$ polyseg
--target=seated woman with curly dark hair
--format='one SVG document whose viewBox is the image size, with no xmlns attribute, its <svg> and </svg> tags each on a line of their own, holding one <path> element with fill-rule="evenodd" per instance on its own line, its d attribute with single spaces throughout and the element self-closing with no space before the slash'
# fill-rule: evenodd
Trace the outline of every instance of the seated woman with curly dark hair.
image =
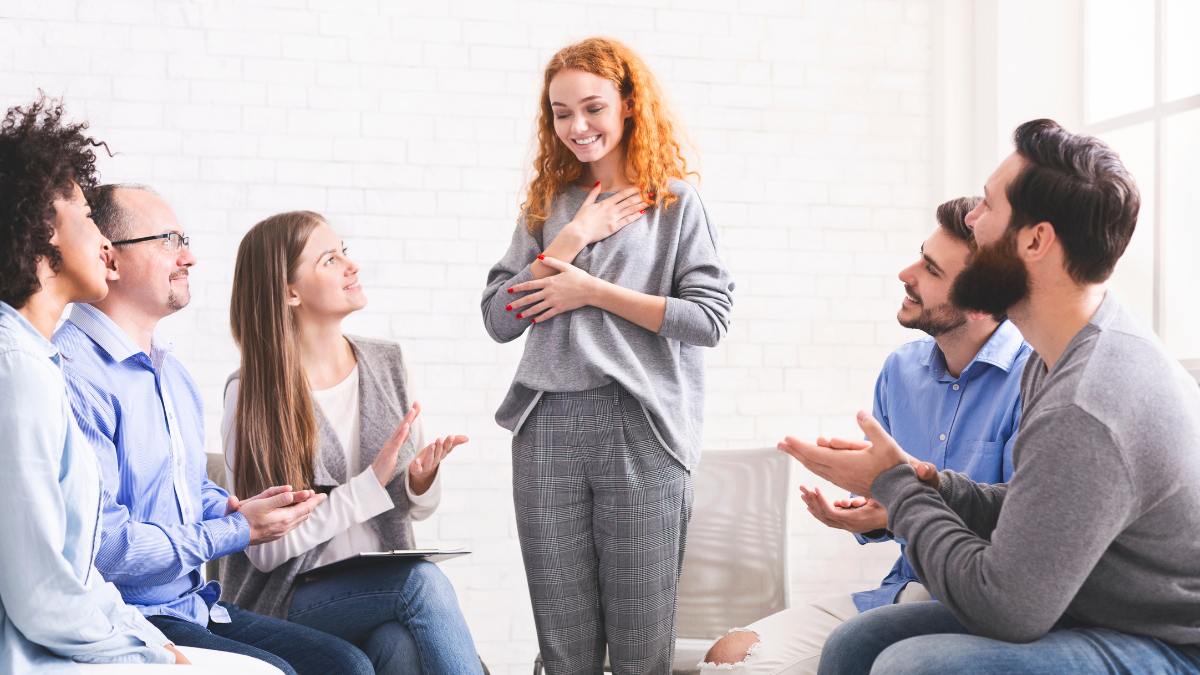
<svg viewBox="0 0 1200 675">
<path fill-rule="evenodd" d="M 58 353 L 49 339 L 67 303 L 101 300 L 107 293 L 106 252 L 110 245 L 93 224 L 82 189 L 96 186 L 95 147 L 104 145 L 85 135 L 87 124 L 65 124 L 61 104 L 44 98 L 24 108 L 10 108 L 0 125 L 0 298 L 0 450 L 3 454 L 0 492 L 0 673 L 74 671 L 73 663 L 189 663 L 137 610 L 125 604 L 116 588 L 102 579 L 92 563 L 99 537 L 100 476 L 95 455 L 72 418 Z"/>
</svg>

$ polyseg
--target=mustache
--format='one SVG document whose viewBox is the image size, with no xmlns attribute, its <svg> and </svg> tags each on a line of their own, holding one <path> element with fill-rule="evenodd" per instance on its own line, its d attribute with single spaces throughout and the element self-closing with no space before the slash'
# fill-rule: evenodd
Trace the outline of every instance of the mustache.
<svg viewBox="0 0 1200 675">
<path fill-rule="evenodd" d="M 186 278 L 189 276 L 189 272 L 187 268 L 181 268 L 175 272 L 170 275 L 169 279 L 174 280 L 180 278 Z"/>
<path fill-rule="evenodd" d="M 909 284 L 905 283 L 904 285 L 904 289 L 907 295 L 911 297 L 916 299 L 919 303 L 923 304 L 923 300 L 921 297 Z"/>
</svg>

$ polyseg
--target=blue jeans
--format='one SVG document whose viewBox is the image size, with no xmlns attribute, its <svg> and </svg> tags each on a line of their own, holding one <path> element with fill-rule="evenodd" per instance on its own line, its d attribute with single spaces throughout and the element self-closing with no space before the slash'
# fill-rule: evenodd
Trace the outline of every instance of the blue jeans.
<svg viewBox="0 0 1200 675">
<path fill-rule="evenodd" d="M 348 675 L 373 675 L 371 662 L 360 649 L 337 637 L 280 619 L 261 615 L 221 602 L 233 621 L 229 623 L 210 622 L 207 628 L 188 620 L 167 616 L 151 616 L 148 620 L 162 631 L 174 644 L 240 654 L 266 661 L 289 675 L 323 675 L 329 673 L 344 673 Z"/>
<path fill-rule="evenodd" d="M 437 565 L 424 561 L 384 560 L 343 572 L 297 583 L 290 606 L 289 620 L 338 636 L 363 648 L 379 674 L 423 673 L 427 675 L 482 673 L 481 664 L 466 622 L 459 608 L 454 589 Z"/>
<path fill-rule="evenodd" d="M 937 602 L 918 602 L 878 607 L 849 620 L 833 631 L 823 647 L 819 670 L 820 675 L 840 675 L 875 673 L 898 675 L 970 672 L 981 675 L 1012 673 L 1056 675 L 1066 673 L 1200 673 L 1200 645 L 1172 645 L 1157 639 L 1123 633 L 1111 629 L 1083 626 L 1066 619 L 1040 639 L 1029 643 L 1011 643 L 970 634 L 945 606 Z"/>
</svg>

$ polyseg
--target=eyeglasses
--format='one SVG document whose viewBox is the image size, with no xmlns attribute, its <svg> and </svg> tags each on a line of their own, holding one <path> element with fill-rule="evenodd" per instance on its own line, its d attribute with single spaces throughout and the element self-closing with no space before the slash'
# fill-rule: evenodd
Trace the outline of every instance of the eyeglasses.
<svg viewBox="0 0 1200 675">
<path fill-rule="evenodd" d="M 174 252 L 189 246 L 189 237 L 185 235 L 175 232 L 170 232 L 161 234 L 110 242 L 114 246 L 125 245 L 138 243 L 155 240 L 165 240 L 163 246 L 165 250 Z"/>
</svg>

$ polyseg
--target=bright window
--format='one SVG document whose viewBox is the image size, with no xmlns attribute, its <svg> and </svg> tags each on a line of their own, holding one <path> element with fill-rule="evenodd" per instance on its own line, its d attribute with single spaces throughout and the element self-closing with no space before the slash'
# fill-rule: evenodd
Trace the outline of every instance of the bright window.
<svg viewBox="0 0 1200 675">
<path fill-rule="evenodd" d="M 1104 139 L 1120 154 L 1138 182 L 1142 197 L 1142 207 L 1135 236 L 1113 275 L 1112 285 L 1127 308 L 1154 327 L 1174 356 L 1181 359 L 1200 359 L 1200 153 L 1200 40 L 1195 39 L 1200 22 L 1200 4 L 1194 0 L 1085 0 L 1083 16 L 1084 115 L 1086 131 Z"/>
</svg>

